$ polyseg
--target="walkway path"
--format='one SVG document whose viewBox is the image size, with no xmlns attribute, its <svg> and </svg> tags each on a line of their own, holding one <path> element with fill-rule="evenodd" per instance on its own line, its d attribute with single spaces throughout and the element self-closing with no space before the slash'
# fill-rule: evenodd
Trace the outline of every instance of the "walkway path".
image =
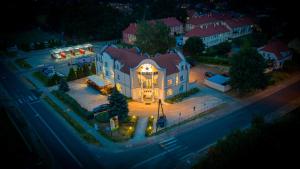
<svg viewBox="0 0 300 169">
<path fill-rule="evenodd" d="M 145 137 L 145 130 L 147 126 L 148 118 L 146 117 L 140 117 L 137 124 L 134 138 L 130 141 L 135 142 L 137 142 L 143 140 Z"/>
</svg>

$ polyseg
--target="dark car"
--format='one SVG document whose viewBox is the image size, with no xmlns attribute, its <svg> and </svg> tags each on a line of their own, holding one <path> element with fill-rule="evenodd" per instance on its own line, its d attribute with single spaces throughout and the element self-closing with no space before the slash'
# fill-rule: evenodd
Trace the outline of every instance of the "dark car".
<svg viewBox="0 0 300 169">
<path fill-rule="evenodd" d="M 215 75 L 213 72 L 205 72 L 205 76 L 207 77 L 211 77 Z"/>
<path fill-rule="evenodd" d="M 108 110 L 109 104 L 103 104 L 101 105 L 100 105 L 94 108 L 93 111 L 95 113 L 103 112 L 104 111 Z"/>
</svg>

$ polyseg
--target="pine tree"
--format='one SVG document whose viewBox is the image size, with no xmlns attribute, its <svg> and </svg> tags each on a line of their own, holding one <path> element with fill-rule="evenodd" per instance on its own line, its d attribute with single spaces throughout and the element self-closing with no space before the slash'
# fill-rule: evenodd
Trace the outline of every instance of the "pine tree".
<svg viewBox="0 0 300 169">
<path fill-rule="evenodd" d="M 91 68 L 91 72 L 92 74 L 96 74 L 96 64 L 94 63 L 92 63 Z"/>
<path fill-rule="evenodd" d="M 77 78 L 79 79 L 83 77 L 84 77 L 83 72 L 83 71 L 82 67 L 78 66 L 76 70 Z"/>
<path fill-rule="evenodd" d="M 75 80 L 76 78 L 76 74 L 74 69 L 73 68 L 72 66 L 69 71 L 69 73 L 67 79 L 69 81 Z"/>
<path fill-rule="evenodd" d="M 59 90 L 65 92 L 66 92 L 70 90 L 68 84 L 64 78 L 61 78 L 59 86 Z"/>
<path fill-rule="evenodd" d="M 120 93 L 116 88 L 115 86 L 112 90 L 112 94 L 108 97 L 109 103 L 109 108 L 108 112 L 110 116 L 110 117 L 117 116 L 121 120 L 125 120 L 128 116 L 128 104 L 125 96 Z"/>
<path fill-rule="evenodd" d="M 84 64 L 82 69 L 83 73 L 83 76 L 89 76 L 91 74 L 90 69 L 88 64 Z"/>
</svg>

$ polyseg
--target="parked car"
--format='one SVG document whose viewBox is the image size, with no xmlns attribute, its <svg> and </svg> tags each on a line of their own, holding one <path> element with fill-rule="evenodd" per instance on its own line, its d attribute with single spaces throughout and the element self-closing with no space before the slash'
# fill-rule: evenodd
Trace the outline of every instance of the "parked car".
<svg viewBox="0 0 300 169">
<path fill-rule="evenodd" d="M 101 105 L 100 105 L 96 107 L 93 109 L 93 113 L 97 113 L 102 112 L 108 110 L 109 104 L 103 104 Z"/>
<path fill-rule="evenodd" d="M 208 72 L 210 71 L 206 72 L 205 73 L 206 78 L 207 77 L 211 77 L 215 75 L 213 72 Z"/>
</svg>

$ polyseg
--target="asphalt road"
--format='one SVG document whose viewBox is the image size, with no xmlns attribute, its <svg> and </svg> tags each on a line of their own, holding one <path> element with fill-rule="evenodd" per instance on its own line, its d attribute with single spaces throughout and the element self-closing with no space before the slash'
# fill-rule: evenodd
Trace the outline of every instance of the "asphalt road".
<svg viewBox="0 0 300 169">
<path fill-rule="evenodd" d="M 72 128 L 64 123 L 62 118 L 56 114 L 54 114 L 46 108 L 44 104 L 40 102 L 39 98 L 32 93 L 29 89 L 27 89 L 17 76 L 7 70 L 3 64 L 0 64 L 0 68 L 1 82 L 3 86 L 8 92 L 19 109 L 24 115 L 27 121 L 33 126 L 40 137 L 45 144 L 57 163 L 63 168 L 70 168 L 74 169 L 87 168 L 102 168 L 95 156 L 90 153 L 88 145 L 82 142 L 81 138 L 76 134 Z"/>
<path fill-rule="evenodd" d="M 124 152 L 116 154 L 116 157 L 105 156 L 108 158 L 116 158 L 121 156 L 124 158 L 118 158 L 119 163 L 118 163 L 113 167 L 118 168 L 126 166 L 126 168 L 138 168 L 142 169 L 159 168 L 182 168 L 182 164 L 189 164 L 188 160 L 194 154 L 203 152 L 202 150 L 219 139 L 225 136 L 234 130 L 247 127 L 251 124 L 251 120 L 256 116 L 265 116 L 277 110 L 291 101 L 300 97 L 300 81 L 299 81 L 269 96 L 250 105 L 235 111 L 230 114 L 203 125 L 195 128 L 184 133 L 178 134 L 177 136 L 166 139 L 156 144 L 148 145 L 140 149 L 136 149 L 129 152 Z"/>
<path fill-rule="evenodd" d="M 257 115 L 264 116 L 278 109 L 294 99 L 300 97 L 300 81 L 293 84 L 265 98 L 245 107 L 233 112 L 228 115 L 180 134 L 168 138 L 158 143 L 150 144 L 138 148 L 134 148 L 117 152 L 104 151 L 100 148 L 93 148 L 85 144 L 76 134 L 72 128 L 64 123 L 59 115 L 51 113 L 39 99 L 34 97 L 32 92 L 26 88 L 18 78 L 4 67 L 1 63 L 0 68 L 1 82 L 6 90 L 10 93 L 16 103 L 29 122 L 34 126 L 40 136 L 43 140 L 54 157 L 62 168 L 120 168 L 124 169 L 129 168 L 139 168 L 143 169 L 152 168 L 182 168 L 182 164 L 187 163 L 189 158 L 195 153 L 200 152 L 206 147 L 224 136 L 233 130 L 249 126 L 252 118 Z"/>
</svg>

